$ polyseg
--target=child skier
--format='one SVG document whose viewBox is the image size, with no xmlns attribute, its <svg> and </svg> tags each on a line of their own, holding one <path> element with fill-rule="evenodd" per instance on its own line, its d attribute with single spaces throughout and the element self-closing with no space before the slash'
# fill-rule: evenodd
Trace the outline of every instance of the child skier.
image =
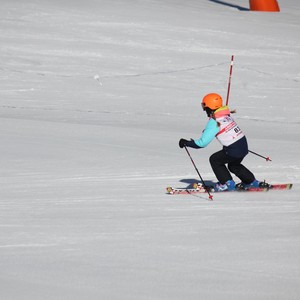
<svg viewBox="0 0 300 300">
<path fill-rule="evenodd" d="M 222 96 L 212 93 L 205 96 L 202 101 L 202 109 L 206 112 L 209 119 L 201 137 L 196 140 L 192 140 L 180 139 L 179 144 L 180 148 L 186 147 L 199 148 L 204 148 L 216 137 L 223 146 L 223 149 L 211 155 L 210 162 L 212 169 L 219 182 L 214 187 L 214 191 L 225 191 L 229 190 L 255 188 L 269 186 L 264 182 L 259 182 L 255 177 L 251 171 L 241 164 L 244 158 L 248 153 L 247 139 L 230 114 L 230 110 L 227 106 L 223 106 Z M 231 172 L 236 175 L 242 182 L 236 185 L 230 173 Z"/>
</svg>

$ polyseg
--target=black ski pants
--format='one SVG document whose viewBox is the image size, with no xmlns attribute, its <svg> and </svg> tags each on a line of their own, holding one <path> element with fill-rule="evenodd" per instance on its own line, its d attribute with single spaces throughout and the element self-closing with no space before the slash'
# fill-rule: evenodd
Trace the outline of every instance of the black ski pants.
<svg viewBox="0 0 300 300">
<path fill-rule="evenodd" d="M 255 177 L 253 173 L 244 166 L 241 163 L 244 158 L 237 158 L 228 156 L 224 150 L 221 150 L 211 155 L 209 160 L 214 173 L 219 182 L 222 184 L 226 183 L 228 180 L 232 180 L 232 176 L 231 176 L 230 172 L 234 174 L 244 183 L 248 184 L 254 181 Z M 228 167 L 225 167 L 227 163 Z"/>
</svg>

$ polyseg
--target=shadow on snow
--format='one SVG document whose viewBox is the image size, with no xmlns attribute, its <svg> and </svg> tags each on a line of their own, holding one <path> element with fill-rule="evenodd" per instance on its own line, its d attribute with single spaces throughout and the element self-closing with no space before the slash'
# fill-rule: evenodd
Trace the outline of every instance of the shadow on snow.
<svg viewBox="0 0 300 300">
<path fill-rule="evenodd" d="M 223 1 L 219 0 L 207 0 L 218 4 L 219 4 L 231 7 L 231 8 L 235 8 L 241 11 L 249 11 L 250 9 L 248 8 L 233 4 Z"/>
</svg>

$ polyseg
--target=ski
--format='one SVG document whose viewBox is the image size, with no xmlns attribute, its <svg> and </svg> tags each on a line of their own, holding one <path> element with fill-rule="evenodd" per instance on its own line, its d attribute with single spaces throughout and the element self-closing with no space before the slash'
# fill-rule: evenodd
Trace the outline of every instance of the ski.
<svg viewBox="0 0 300 300">
<path fill-rule="evenodd" d="M 167 194 L 172 194 L 170 195 L 177 194 L 193 194 L 202 193 L 206 193 L 206 191 L 204 188 L 203 190 L 198 188 L 179 188 L 167 187 L 166 190 L 167 190 Z"/>
<path fill-rule="evenodd" d="M 194 183 L 193 188 L 178 188 L 168 187 L 166 188 L 167 192 L 167 194 L 173 195 L 184 194 L 196 194 L 207 193 L 207 191 L 205 187 L 201 184 Z M 252 188 L 243 190 L 239 190 L 225 191 L 226 192 L 266 192 L 272 190 L 288 190 L 292 189 L 293 184 L 291 183 L 286 183 L 284 184 L 272 184 L 268 187 L 260 188 Z M 219 192 L 212 190 L 214 189 L 210 189 L 209 192 L 212 193 L 221 193 L 223 192 Z"/>
<path fill-rule="evenodd" d="M 285 184 L 274 184 L 269 187 L 270 190 L 287 190 L 292 189 L 293 184 L 292 183 L 289 183 Z"/>
</svg>

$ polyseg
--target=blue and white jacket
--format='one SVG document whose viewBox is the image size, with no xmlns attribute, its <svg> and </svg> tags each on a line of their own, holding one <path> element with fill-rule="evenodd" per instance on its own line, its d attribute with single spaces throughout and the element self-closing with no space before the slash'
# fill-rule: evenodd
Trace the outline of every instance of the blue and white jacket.
<svg viewBox="0 0 300 300">
<path fill-rule="evenodd" d="M 244 134 L 231 116 L 229 108 L 227 106 L 223 106 L 215 111 L 213 115 L 209 120 L 199 139 L 189 141 L 185 146 L 196 148 L 204 148 L 216 137 L 223 146 L 223 148 L 227 155 L 233 157 L 242 158 L 248 154 L 248 147 L 247 140 Z"/>
</svg>

